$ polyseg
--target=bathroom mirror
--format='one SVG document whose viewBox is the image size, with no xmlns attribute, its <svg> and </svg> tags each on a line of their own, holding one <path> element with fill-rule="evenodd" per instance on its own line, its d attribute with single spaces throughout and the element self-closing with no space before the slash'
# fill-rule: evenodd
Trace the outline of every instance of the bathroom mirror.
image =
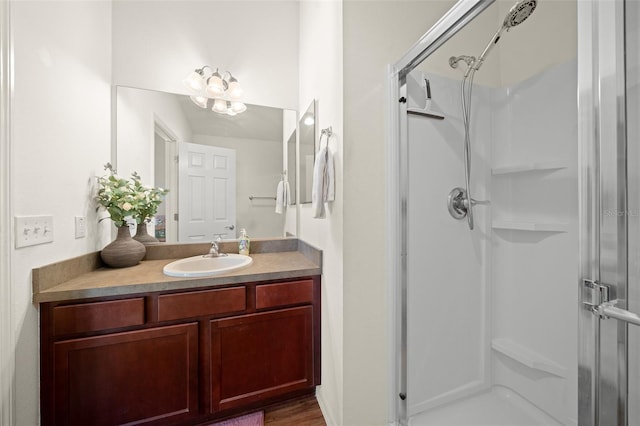
<svg viewBox="0 0 640 426">
<path fill-rule="evenodd" d="M 288 150 L 294 149 L 297 118 L 296 111 L 249 104 L 245 112 L 234 116 L 222 115 L 196 105 L 185 95 L 119 86 L 115 90 L 116 96 L 114 157 L 118 174 L 125 177 L 137 170 L 145 184 L 167 188 L 171 191 L 160 206 L 155 222 L 148 230 L 163 242 L 195 242 L 212 241 L 218 234 L 224 239 L 235 239 L 244 227 L 251 238 L 270 238 L 297 235 L 296 214 L 287 214 L 286 209 L 296 209 L 294 205 L 285 206 L 283 214 L 276 213 L 276 190 L 282 178 L 295 183 L 295 160 L 292 168 Z"/>
<path fill-rule="evenodd" d="M 297 133 L 296 129 L 293 129 L 289 137 L 287 147 L 287 170 L 293 171 L 298 169 L 296 167 L 297 161 Z M 296 180 L 294 175 L 288 179 L 290 186 L 290 190 L 289 194 L 290 198 L 290 205 L 297 205 L 296 194 Z"/>
<path fill-rule="evenodd" d="M 299 146 L 300 176 L 300 203 L 311 203 L 311 192 L 314 162 L 316 149 L 315 100 L 313 100 L 303 115 L 301 116 L 298 128 L 299 130 Z"/>
</svg>

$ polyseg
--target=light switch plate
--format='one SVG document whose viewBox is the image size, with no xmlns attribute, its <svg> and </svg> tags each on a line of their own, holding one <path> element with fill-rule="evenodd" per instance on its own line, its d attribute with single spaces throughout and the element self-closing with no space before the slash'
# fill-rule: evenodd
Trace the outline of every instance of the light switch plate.
<svg viewBox="0 0 640 426">
<path fill-rule="evenodd" d="M 76 239 L 83 238 L 86 236 L 86 218 L 83 216 L 75 216 L 75 237 Z"/>
<path fill-rule="evenodd" d="M 15 247 L 18 248 L 53 242 L 53 216 L 49 215 L 44 215 L 42 216 L 15 216 Z"/>
</svg>

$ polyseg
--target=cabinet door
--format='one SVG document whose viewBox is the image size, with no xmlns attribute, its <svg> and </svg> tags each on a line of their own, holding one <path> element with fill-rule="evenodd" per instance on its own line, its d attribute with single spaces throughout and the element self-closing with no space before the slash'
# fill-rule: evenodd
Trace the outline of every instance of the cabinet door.
<svg viewBox="0 0 640 426">
<path fill-rule="evenodd" d="M 288 309 L 212 321 L 211 336 L 211 361 L 212 411 L 218 411 L 232 408 L 314 386 L 313 369 L 312 306 Z"/>
<path fill-rule="evenodd" d="M 198 324 L 187 324 L 120 333 L 58 342 L 54 344 L 55 423 L 61 425 L 105 425 L 128 424 L 184 419 L 197 415 L 198 393 Z"/>
</svg>

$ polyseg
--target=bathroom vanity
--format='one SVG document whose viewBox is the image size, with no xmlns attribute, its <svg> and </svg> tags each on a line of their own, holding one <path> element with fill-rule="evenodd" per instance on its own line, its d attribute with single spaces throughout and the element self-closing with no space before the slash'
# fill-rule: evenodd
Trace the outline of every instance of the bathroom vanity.
<svg viewBox="0 0 640 426">
<path fill-rule="evenodd" d="M 209 424 L 215 420 L 258 409 L 277 402 L 313 393 L 320 382 L 320 289 L 321 253 L 295 238 L 253 243 L 252 264 L 244 269 L 207 278 L 173 278 L 162 275 L 162 267 L 175 259 L 205 252 L 208 245 L 161 245 L 149 247 L 146 259 L 139 265 L 124 269 L 102 268 L 97 252 L 34 270 L 34 300 L 40 304 L 41 328 L 41 416 L 43 425 L 182 424 Z M 222 243 L 222 251 L 230 249 Z"/>
</svg>

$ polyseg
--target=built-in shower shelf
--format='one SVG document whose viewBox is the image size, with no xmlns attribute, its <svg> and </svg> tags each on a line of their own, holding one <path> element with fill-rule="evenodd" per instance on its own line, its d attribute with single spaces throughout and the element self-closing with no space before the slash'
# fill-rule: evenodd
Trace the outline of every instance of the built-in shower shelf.
<svg viewBox="0 0 640 426">
<path fill-rule="evenodd" d="M 492 229 L 499 229 L 523 231 L 538 232 L 552 232 L 563 233 L 568 232 L 568 223 L 539 222 L 531 222 L 511 221 L 497 220 L 492 222 Z"/>
<path fill-rule="evenodd" d="M 492 175 L 499 175 L 519 173 L 533 172 L 538 171 L 546 171 L 564 169 L 568 168 L 563 162 L 557 161 L 551 161 L 547 162 L 535 162 L 506 166 L 496 167 L 492 168 Z"/>
<path fill-rule="evenodd" d="M 567 374 L 567 369 L 561 365 L 522 345 L 508 338 L 497 338 L 492 340 L 492 349 L 530 368 L 546 372 L 559 377 L 565 378 Z"/>
</svg>

